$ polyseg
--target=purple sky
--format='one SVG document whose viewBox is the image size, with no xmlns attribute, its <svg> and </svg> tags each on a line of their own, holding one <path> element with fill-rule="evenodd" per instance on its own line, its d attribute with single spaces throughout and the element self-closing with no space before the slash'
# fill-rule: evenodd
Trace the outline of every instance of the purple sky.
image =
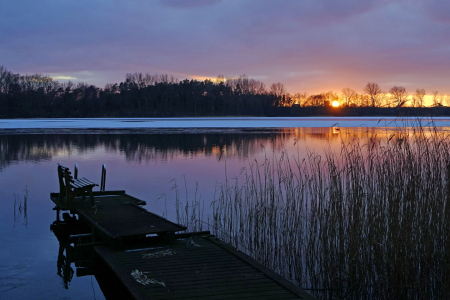
<svg viewBox="0 0 450 300">
<path fill-rule="evenodd" d="M 264 81 L 268 87 L 273 82 L 283 82 L 290 93 L 300 92 L 317 93 L 333 90 L 340 93 L 343 87 L 350 87 L 361 93 L 367 81 L 376 82 L 386 91 L 395 85 L 404 86 L 411 95 L 418 88 L 424 88 L 429 95 L 434 90 L 450 95 L 450 1 L 412 0 L 408 1 L 336 0 L 287 1 L 245 0 L 131 0 L 124 1 L 108 0 L 50 0 L 44 1 L 28 0 L 0 1 L 0 64 L 11 71 L 23 74 L 40 73 L 52 76 L 57 80 L 64 78 L 95 84 L 102 87 L 106 84 L 123 81 L 126 73 L 140 72 L 173 74 L 177 79 L 215 77 L 220 74 L 233 77 L 243 74 Z"/>
</svg>

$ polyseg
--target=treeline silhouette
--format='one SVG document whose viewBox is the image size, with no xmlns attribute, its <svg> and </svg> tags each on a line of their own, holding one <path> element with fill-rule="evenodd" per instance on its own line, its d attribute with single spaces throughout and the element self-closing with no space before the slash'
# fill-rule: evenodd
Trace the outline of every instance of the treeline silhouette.
<svg viewBox="0 0 450 300">
<path fill-rule="evenodd" d="M 125 80 L 117 84 L 107 84 L 103 89 L 84 83 L 61 83 L 49 77 L 38 74 L 22 76 L 11 72 L 0 66 L 0 117 L 4 118 L 29 117 L 159 117 L 200 116 L 248 115 L 263 116 L 270 114 L 270 110 L 274 105 L 278 106 L 283 96 L 267 92 L 263 83 L 245 76 L 226 80 L 222 77 L 214 82 L 209 80 L 201 81 L 188 79 L 181 81 L 167 75 L 133 74 L 127 74 Z"/>
<path fill-rule="evenodd" d="M 107 85 L 101 88 L 81 82 L 75 84 L 71 82 L 61 83 L 48 76 L 39 74 L 29 75 L 15 74 L 0 65 L 0 118 L 73 117 L 175 117 L 220 116 L 311 116 L 321 115 L 344 116 L 397 115 L 401 114 L 413 116 L 426 115 L 450 115 L 450 109 L 442 104 L 450 102 L 450 97 L 433 92 L 433 107 L 423 107 L 425 91 L 418 89 L 412 97 L 410 107 L 405 107 L 408 102 L 408 94 L 403 87 L 394 87 L 387 93 L 382 91 L 376 83 L 368 83 L 364 90 L 364 95 L 347 88 L 343 89 L 342 95 L 332 92 L 314 95 L 300 94 L 289 94 L 282 83 L 273 83 L 268 90 L 261 81 L 242 75 L 237 78 L 226 78 L 220 75 L 214 80 L 199 81 L 186 79 L 181 81 L 169 75 L 155 75 L 138 73 L 126 74 L 124 82 Z M 341 107 L 337 108 L 332 106 L 333 101 L 338 101 Z"/>
</svg>

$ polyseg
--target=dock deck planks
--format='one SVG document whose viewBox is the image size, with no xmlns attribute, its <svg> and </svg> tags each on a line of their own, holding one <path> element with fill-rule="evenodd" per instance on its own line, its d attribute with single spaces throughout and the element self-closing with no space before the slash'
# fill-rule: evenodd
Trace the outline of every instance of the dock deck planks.
<svg viewBox="0 0 450 300">
<path fill-rule="evenodd" d="M 162 245 L 148 244 L 148 247 L 121 250 L 100 246 L 93 247 L 95 250 L 116 274 L 136 299 L 261 299 L 316 299 L 300 288 L 263 266 L 244 254 L 209 235 L 205 237 L 194 237 L 176 240 Z M 143 284 L 138 282 L 131 274 L 135 270 L 143 272 L 148 279 L 165 283 L 163 284 L 153 283 Z"/>
<path fill-rule="evenodd" d="M 89 225 L 97 231 L 106 240 L 129 238 L 153 234 L 172 233 L 185 230 L 185 227 L 174 223 L 148 211 L 139 205 L 146 203 L 145 202 L 120 192 L 101 193 L 99 192 L 94 193 L 96 208 L 91 207 L 89 201 L 84 201 L 79 197 L 75 198 L 69 207 L 65 206 L 59 199 L 59 194 L 52 194 L 51 199 L 61 209 L 69 209 L 77 214 Z"/>
<path fill-rule="evenodd" d="M 107 243 L 102 245 L 92 243 L 94 252 L 104 261 L 135 299 L 263 299 L 316 299 L 300 288 L 231 246 L 216 239 L 208 233 L 172 234 L 186 229 L 183 226 L 176 224 L 148 211 L 141 207 L 145 202 L 128 195 L 123 191 L 94 192 L 96 207 L 92 208 L 89 201 L 82 201 L 81 197 L 76 197 L 68 207 L 60 199 L 57 193 L 51 193 L 51 199 L 55 204 L 59 219 L 59 210 L 69 210 L 74 213 Z M 155 280 L 164 284 L 152 282 L 140 283 L 131 275 L 134 270 L 142 271 L 148 280 Z M 149 234 L 157 234 L 163 236 L 143 238 Z M 171 233 L 166 239 L 165 233 Z"/>
</svg>

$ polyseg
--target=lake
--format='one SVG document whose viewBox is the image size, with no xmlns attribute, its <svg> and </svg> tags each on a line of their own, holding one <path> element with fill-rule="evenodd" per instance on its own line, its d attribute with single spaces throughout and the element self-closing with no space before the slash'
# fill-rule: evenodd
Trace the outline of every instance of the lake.
<svg viewBox="0 0 450 300">
<path fill-rule="evenodd" d="M 50 192 L 58 192 L 57 163 L 73 168 L 77 162 L 80 177 L 86 177 L 95 182 L 100 183 L 102 163 L 107 167 L 106 190 L 125 190 L 128 194 L 146 201 L 148 210 L 176 221 L 175 186 L 182 202 L 201 202 L 204 229 L 208 229 L 208 223 L 212 218 L 211 204 L 217 196 L 217 187 L 227 179 L 239 178 L 242 171 L 255 161 L 261 163 L 268 157 L 275 160 L 285 153 L 298 159 L 305 158 L 312 152 L 322 155 L 327 148 L 339 154 L 342 145 L 358 139 L 363 146 L 372 135 L 387 138 L 397 131 L 396 126 L 409 125 L 405 120 L 370 118 L 203 118 L 195 119 L 75 119 L 0 120 L 0 246 L 0 299 L 105 299 L 95 276 L 75 277 L 66 284 L 58 274 L 58 241 L 50 230 L 50 225 L 56 218 L 52 203 L 49 198 Z M 438 130 L 446 131 L 450 125 L 450 118 L 434 118 Z"/>
</svg>

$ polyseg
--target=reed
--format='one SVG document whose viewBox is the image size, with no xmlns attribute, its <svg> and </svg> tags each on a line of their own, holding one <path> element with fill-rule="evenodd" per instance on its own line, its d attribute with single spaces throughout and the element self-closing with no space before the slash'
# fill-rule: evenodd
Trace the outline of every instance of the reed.
<svg viewBox="0 0 450 300">
<path fill-rule="evenodd" d="M 239 176 L 224 181 L 219 187 L 213 203 L 213 230 L 215 235 L 243 251 L 320 298 L 332 299 L 435 299 L 446 298 L 450 293 L 450 207 L 446 205 L 450 192 L 450 141 L 446 132 L 439 131 L 432 125 L 425 127 L 418 121 L 398 129 L 396 133 L 386 138 L 370 136 L 364 145 L 357 139 L 348 143 L 342 142 L 340 153 L 335 153 L 328 147 L 323 156 L 309 151 L 307 157 L 291 156 L 284 151 L 278 156 L 273 154 L 262 161 L 251 160 Z"/>
<path fill-rule="evenodd" d="M 172 185 L 171 190 L 175 191 L 175 198 L 176 220 L 179 224 L 186 226 L 188 231 L 193 232 L 199 232 L 205 230 L 203 229 L 209 230 L 209 226 L 204 227 L 210 223 L 204 221 L 204 201 L 201 200 L 201 196 L 198 196 L 198 182 L 196 182 L 196 186 L 195 190 L 194 199 L 190 201 L 189 197 L 187 185 L 185 177 L 183 176 L 185 196 L 184 202 L 180 196 L 179 186 L 175 178 L 171 180 Z M 165 196 L 163 194 L 160 198 Z M 167 211 L 166 214 L 167 217 Z"/>
</svg>

